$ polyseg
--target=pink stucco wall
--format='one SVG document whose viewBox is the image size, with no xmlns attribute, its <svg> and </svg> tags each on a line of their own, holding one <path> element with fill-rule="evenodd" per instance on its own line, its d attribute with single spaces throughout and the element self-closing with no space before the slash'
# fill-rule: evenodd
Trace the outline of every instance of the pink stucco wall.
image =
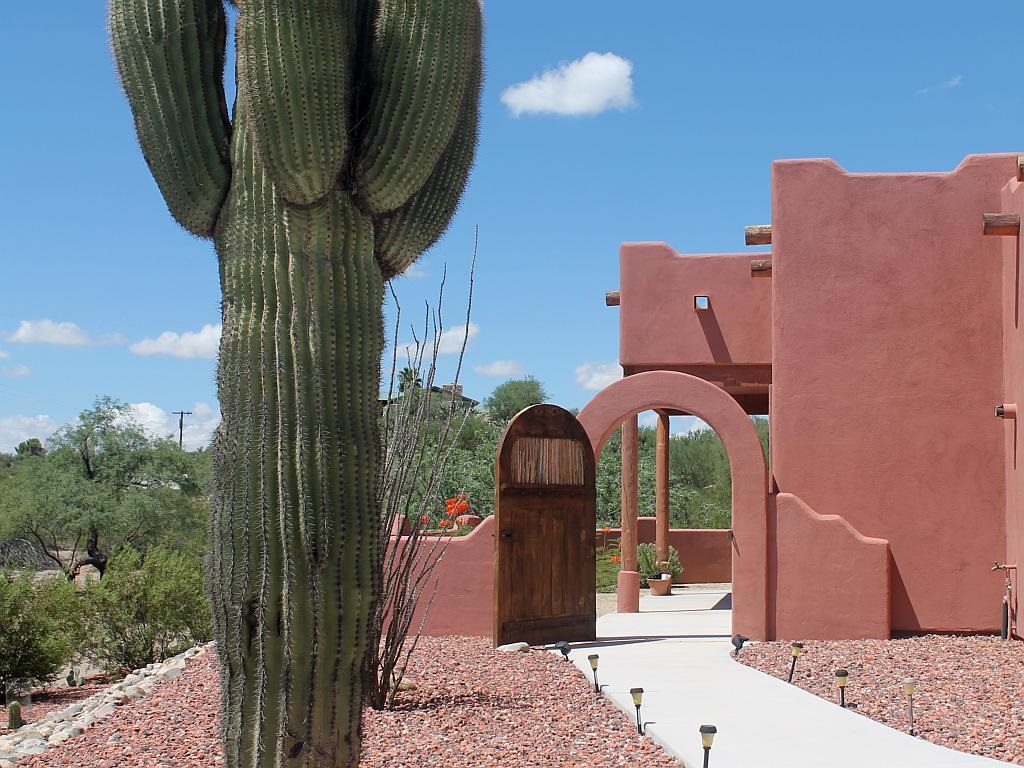
<svg viewBox="0 0 1024 768">
<path fill-rule="evenodd" d="M 751 279 L 751 261 L 771 254 L 681 254 L 665 243 L 625 243 L 620 248 L 620 363 L 625 367 L 653 366 L 667 368 L 680 363 L 692 364 L 769 365 L 771 360 L 771 282 L 769 278 Z M 710 299 L 709 310 L 694 311 L 693 295 L 707 295 Z"/>
<path fill-rule="evenodd" d="M 491 637 L 493 632 L 494 516 L 489 516 L 469 534 L 451 539 L 441 561 L 435 571 L 438 586 L 437 593 L 430 605 L 423 633 L 429 636 L 460 635 Z M 418 627 L 430 598 L 429 588 L 425 597 L 418 605 L 412 626 Z M 433 539 L 424 539 L 424 546 L 432 546 Z"/>
<path fill-rule="evenodd" d="M 698 529 L 669 529 L 668 544 L 675 548 L 685 570 L 672 581 L 676 584 L 711 583 L 726 583 L 732 580 L 732 558 L 730 530 Z M 639 517 L 638 522 L 638 543 L 654 543 L 656 539 L 656 517 Z M 616 541 L 620 535 L 620 528 L 609 528 L 607 534 L 600 528 L 597 535 L 597 546 L 604 546 L 604 542 Z"/>
<path fill-rule="evenodd" d="M 1020 412 L 1017 420 L 996 420 L 1004 438 L 1006 494 L 1006 556 L 1000 561 L 1017 565 L 1015 588 L 1020 588 L 1020 568 L 1024 563 L 1024 462 L 1020 446 L 1021 436 L 1020 418 L 1024 418 L 1024 318 L 1022 314 L 1022 294 L 1020 238 L 1000 237 L 1002 252 L 999 258 L 1003 281 L 1003 338 L 1004 376 L 1003 393 L 998 403 L 1016 403 Z M 1002 191 L 1001 207 L 990 212 L 1016 213 L 1024 218 L 1024 186 L 1014 178 L 1009 181 Z M 1018 617 L 1018 635 L 1023 628 L 1020 617 L 1021 601 L 1015 592 L 1014 607 Z M 1003 577 L 1001 573 L 993 573 L 992 578 L 1001 582 Z"/>
<path fill-rule="evenodd" d="M 885 638 L 890 637 L 890 559 L 887 541 L 862 536 L 842 518 L 835 515 L 820 515 L 792 494 L 773 494 L 769 504 L 769 515 L 772 520 L 769 565 L 776 609 L 771 616 L 771 635 L 776 639 L 828 638 L 833 639 Z"/>
<path fill-rule="evenodd" d="M 863 536 L 888 539 L 891 555 L 891 620 L 893 631 L 994 630 L 998 625 L 1001 588 L 989 569 L 1006 551 L 1005 526 L 1004 425 L 993 416 L 993 405 L 1003 400 L 1002 248 L 997 238 L 981 236 L 982 213 L 1000 208 L 1000 189 L 1016 171 L 1015 155 L 971 156 L 949 173 L 850 174 L 830 160 L 776 161 L 772 178 L 773 271 L 771 465 L 779 491 L 798 496 L 819 515 L 839 515 Z M 809 599 L 779 584 L 779 617 Z"/>
</svg>

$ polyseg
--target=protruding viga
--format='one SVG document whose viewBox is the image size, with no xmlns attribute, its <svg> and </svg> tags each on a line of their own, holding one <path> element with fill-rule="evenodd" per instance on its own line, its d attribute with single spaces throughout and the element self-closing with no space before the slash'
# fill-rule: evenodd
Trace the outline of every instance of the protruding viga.
<svg viewBox="0 0 1024 768">
<path fill-rule="evenodd" d="M 406 269 L 447 227 L 465 185 L 475 151 L 481 74 L 481 12 L 478 0 L 246 0 L 237 4 L 237 96 L 232 121 L 226 106 L 223 81 L 227 20 L 222 0 L 111 0 L 110 21 L 115 57 L 145 157 L 175 219 L 190 232 L 215 239 L 224 302 L 218 385 L 223 420 L 214 442 L 214 484 L 208 581 L 223 672 L 223 725 L 227 766 L 355 766 L 359 755 L 360 676 L 375 584 L 379 437 L 377 420 L 384 281 Z"/>
</svg>

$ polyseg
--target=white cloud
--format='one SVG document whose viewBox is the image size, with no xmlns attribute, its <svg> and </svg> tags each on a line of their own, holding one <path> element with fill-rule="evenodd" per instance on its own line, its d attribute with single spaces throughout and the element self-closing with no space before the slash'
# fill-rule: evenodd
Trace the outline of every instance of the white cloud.
<svg viewBox="0 0 1024 768">
<path fill-rule="evenodd" d="M 13 452 L 18 444 L 34 436 L 44 442 L 55 432 L 58 426 L 54 420 L 47 415 L 27 416 L 23 414 L 0 418 L 0 451 Z"/>
<path fill-rule="evenodd" d="M 31 375 L 31 369 L 27 366 L 21 364 L 17 364 L 10 367 L 4 367 L 0 368 L 0 376 L 11 379 L 25 377 Z"/>
<path fill-rule="evenodd" d="M 610 109 L 624 110 L 634 105 L 633 84 L 631 77 L 633 65 L 630 61 L 611 53 L 589 52 L 581 58 L 542 73 L 529 80 L 509 87 L 502 93 L 501 100 L 516 117 L 526 113 L 550 113 L 562 115 L 595 115 Z"/>
<path fill-rule="evenodd" d="M 621 378 L 621 367 L 616 363 L 585 363 L 575 368 L 575 377 L 577 384 L 588 390 L 600 390 Z"/>
<path fill-rule="evenodd" d="M 47 319 L 42 320 L 25 320 L 21 321 L 17 330 L 6 338 L 11 342 L 24 343 L 49 344 L 67 346 L 87 346 L 111 344 L 119 344 L 123 342 L 121 334 L 112 334 L 104 336 L 92 336 L 87 333 L 76 324 L 71 322 L 57 322 Z"/>
<path fill-rule="evenodd" d="M 421 262 L 419 263 L 415 262 L 400 275 L 409 279 L 422 279 L 430 276 L 430 272 L 426 268 L 426 262 Z"/>
<path fill-rule="evenodd" d="M 672 435 L 685 435 L 703 430 L 710 429 L 707 423 L 695 416 L 681 416 L 670 418 L 670 431 Z"/>
<path fill-rule="evenodd" d="M 468 327 L 468 333 L 465 324 L 455 326 L 442 332 L 439 341 L 438 350 L 438 354 L 442 355 L 449 354 L 456 354 L 461 351 L 464 339 L 470 341 L 476 338 L 479 333 L 479 328 L 476 324 L 471 322 Z"/>
<path fill-rule="evenodd" d="M 180 334 L 167 330 L 154 339 L 145 338 L 131 345 L 129 349 L 134 354 L 143 356 L 160 355 L 167 355 L 180 358 L 214 358 L 217 353 L 221 332 L 221 325 L 206 324 L 197 332 L 188 331 Z"/>
<path fill-rule="evenodd" d="M 638 425 L 642 427 L 656 427 L 658 420 L 658 414 L 654 411 L 646 411 L 638 414 Z"/>
<path fill-rule="evenodd" d="M 5 351 L 0 350 L 0 359 L 5 359 L 9 356 L 8 353 L 4 352 Z"/>
<path fill-rule="evenodd" d="M 197 402 L 188 409 L 192 413 L 184 417 L 183 446 L 189 451 L 208 445 L 213 434 L 222 419 L 218 410 L 205 403 Z M 172 413 L 168 413 L 158 406 L 149 402 L 131 403 L 130 408 L 135 419 L 148 434 L 157 437 L 171 437 L 177 440 L 179 427 L 179 417 Z"/>
<path fill-rule="evenodd" d="M 957 87 L 962 83 L 963 79 L 962 75 L 957 74 L 946 81 L 936 86 L 931 86 L 919 89 L 916 92 L 917 95 L 923 95 L 934 91 L 947 90 Z"/>
<path fill-rule="evenodd" d="M 477 373 L 485 376 L 498 377 L 516 377 L 523 376 L 527 373 L 525 367 L 517 361 L 511 360 L 496 360 L 489 363 L 474 366 L 473 370 Z"/>
</svg>

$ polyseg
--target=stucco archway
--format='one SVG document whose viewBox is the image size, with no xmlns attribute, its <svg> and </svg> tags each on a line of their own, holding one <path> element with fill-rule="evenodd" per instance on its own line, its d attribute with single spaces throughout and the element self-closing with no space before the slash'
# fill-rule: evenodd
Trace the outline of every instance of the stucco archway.
<svg viewBox="0 0 1024 768">
<path fill-rule="evenodd" d="M 610 385 L 598 393 L 579 414 L 578 419 L 585 429 L 597 457 L 608 438 L 625 418 L 639 411 L 661 409 L 685 411 L 699 417 L 715 430 L 724 444 L 729 459 L 732 483 L 733 533 L 733 630 L 754 639 L 767 639 L 767 467 L 762 447 L 750 418 L 732 397 L 716 386 L 703 379 L 679 372 L 653 371 L 629 376 Z"/>
</svg>

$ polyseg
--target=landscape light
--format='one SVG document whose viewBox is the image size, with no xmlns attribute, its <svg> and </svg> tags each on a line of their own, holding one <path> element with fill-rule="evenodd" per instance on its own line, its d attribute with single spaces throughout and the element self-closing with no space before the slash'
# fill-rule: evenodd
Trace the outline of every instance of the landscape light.
<svg viewBox="0 0 1024 768">
<path fill-rule="evenodd" d="M 701 735 L 702 745 L 704 751 L 703 768 L 708 768 L 710 751 L 712 746 L 717 729 L 715 725 L 701 725 L 699 731 Z"/>
<path fill-rule="evenodd" d="M 744 645 L 750 639 L 740 634 L 736 634 L 732 637 L 731 642 L 734 647 L 734 656 L 738 657 L 738 656 Z"/>
<path fill-rule="evenodd" d="M 641 708 L 644 691 L 642 687 L 630 688 L 630 692 L 633 703 L 636 709 L 637 728 L 638 734 L 643 735 L 644 731 L 641 722 Z"/>
<path fill-rule="evenodd" d="M 793 642 L 791 645 L 791 653 L 792 659 L 791 664 L 791 668 L 789 673 L 788 682 L 791 683 L 795 669 L 796 660 L 800 655 L 803 648 L 803 644 L 799 642 Z"/>
<path fill-rule="evenodd" d="M 593 672 L 595 693 L 600 693 L 600 688 L 598 682 L 598 673 L 599 654 L 592 654 L 587 657 Z"/>
<path fill-rule="evenodd" d="M 571 649 L 568 643 L 564 641 L 559 641 L 553 646 L 562 654 L 566 661 L 569 661 L 569 656 Z"/>
<path fill-rule="evenodd" d="M 849 672 L 845 669 L 839 669 L 835 671 L 835 675 L 840 693 L 840 706 L 845 708 L 845 690 L 848 680 Z"/>
<path fill-rule="evenodd" d="M 913 736 L 915 735 L 913 715 L 913 696 L 916 686 L 916 679 L 911 677 L 903 679 L 902 683 L 904 690 L 908 697 L 909 732 Z"/>
</svg>

